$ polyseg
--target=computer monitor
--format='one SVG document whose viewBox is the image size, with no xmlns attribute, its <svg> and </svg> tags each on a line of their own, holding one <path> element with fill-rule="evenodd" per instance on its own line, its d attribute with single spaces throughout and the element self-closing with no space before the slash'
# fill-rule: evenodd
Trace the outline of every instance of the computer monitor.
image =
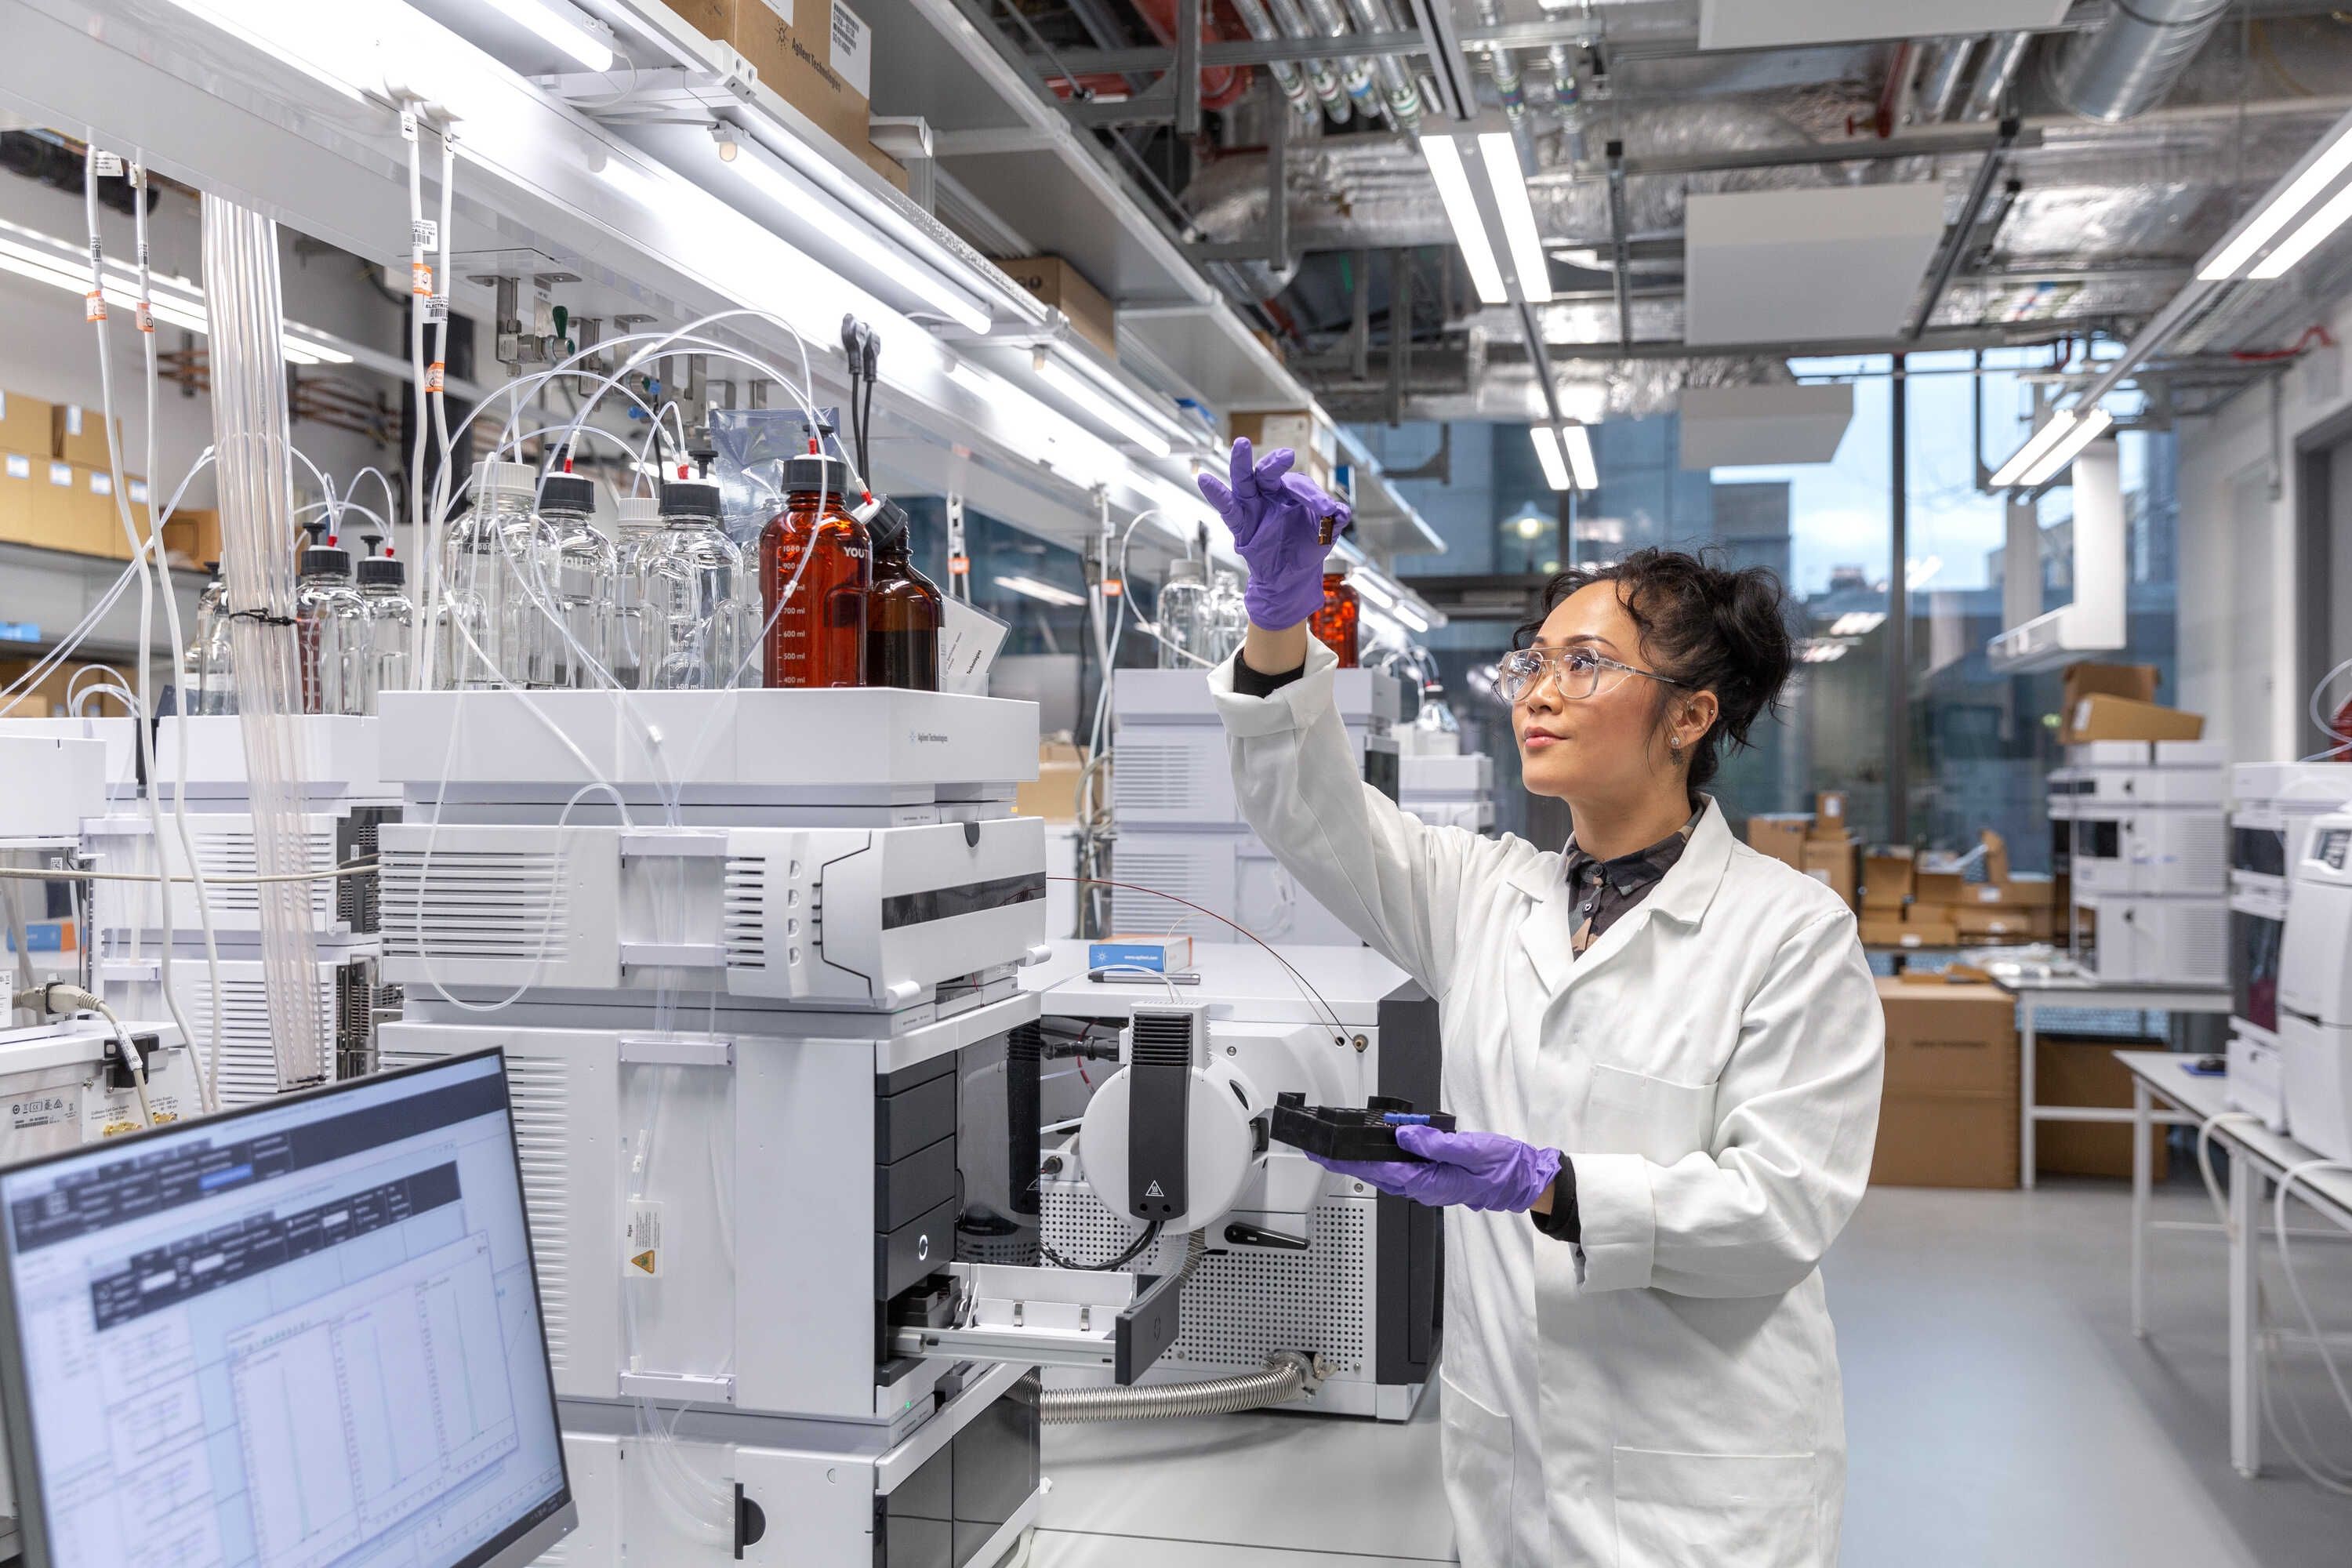
<svg viewBox="0 0 2352 1568">
<path fill-rule="evenodd" d="M 202 1563 L 232 1568 L 507 1568 L 533 1561 L 577 1521 L 557 1421 L 501 1052 L 493 1050 L 333 1086 L 0 1171 L 0 1376 L 26 1568 L 142 1568 Z"/>
</svg>

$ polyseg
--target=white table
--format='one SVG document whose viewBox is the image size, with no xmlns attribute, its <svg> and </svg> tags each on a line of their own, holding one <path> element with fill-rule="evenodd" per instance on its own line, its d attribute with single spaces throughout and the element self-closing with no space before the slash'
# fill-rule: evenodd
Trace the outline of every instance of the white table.
<svg viewBox="0 0 2352 1568">
<path fill-rule="evenodd" d="M 2040 1121 L 2125 1122 L 2135 1121 L 2135 1112 L 2120 1107 L 2042 1106 L 2036 1100 L 2038 1020 L 2042 1012 L 2113 1009 L 2228 1016 L 2233 1004 L 2227 987 L 2173 987 L 2103 984 L 2082 974 L 2021 975 L 1994 973 L 1994 983 L 2011 994 L 2018 1004 L 2021 1058 L 2021 1096 L 2020 1185 L 2027 1190 L 2036 1186 L 2036 1128 Z"/>
<path fill-rule="evenodd" d="M 2216 1125 L 2212 1136 L 2231 1150 L 2228 1188 L 2230 1384 L 2229 1401 L 2232 1465 L 2242 1475 L 2252 1479 L 2261 1468 L 2259 1268 L 2266 1190 L 2289 1169 L 2319 1157 L 2312 1150 L 2254 1122 L 2232 1120 Z M 2135 1334 L 2145 1338 L 2153 1125 L 2163 1121 L 2200 1125 L 2227 1110 L 2226 1077 L 2192 1074 L 2185 1068 L 2195 1056 L 2167 1052 L 2117 1051 L 2116 1057 L 2134 1077 L 2131 1319 Z M 2352 1173 L 2328 1171 L 2299 1176 L 2294 1191 L 2309 1210 L 2352 1234 Z M 2177 1113 L 2160 1111 L 2154 1103 L 2159 1097 L 2179 1109 Z"/>
</svg>

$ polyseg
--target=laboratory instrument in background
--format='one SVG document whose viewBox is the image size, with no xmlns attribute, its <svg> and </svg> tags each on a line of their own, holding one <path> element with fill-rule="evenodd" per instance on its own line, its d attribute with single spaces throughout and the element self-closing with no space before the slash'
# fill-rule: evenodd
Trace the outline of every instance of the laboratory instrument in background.
<svg viewBox="0 0 2352 1568">
<path fill-rule="evenodd" d="M 786 507 L 766 524 L 760 536 L 759 559 L 761 614 L 767 629 L 762 647 L 763 683 L 771 688 L 854 688 L 866 683 L 866 623 L 875 574 L 867 528 L 849 509 L 850 466 L 837 458 L 812 451 L 785 464 Z"/>
<path fill-rule="evenodd" d="M 1459 723 L 1447 702 L 1433 655 L 1414 646 L 1375 661 L 1397 676 L 1402 694 L 1418 701 L 1411 721 L 1397 728 L 1400 750 L 1398 802 L 1401 807 L 1431 826 L 1455 826 L 1478 834 L 1492 831 L 1496 821 L 1492 758 L 1481 752 L 1465 752 Z"/>
<path fill-rule="evenodd" d="M 1314 637 L 1333 651 L 1342 670 L 1360 667 L 1361 599 L 1342 571 L 1327 571 L 1323 577 L 1324 604 L 1309 619 L 1309 627 Z"/>
<path fill-rule="evenodd" d="M 2295 868 L 2305 855 L 2315 819 L 2352 804 L 2352 769 L 2335 763 L 2242 764 L 2231 769 L 2230 826 L 2229 963 L 2232 1002 L 2225 1094 L 2231 1107 L 2258 1115 L 2274 1132 L 2286 1131 L 2279 1038 L 2280 963 Z"/>
<path fill-rule="evenodd" d="M 2066 766 L 2050 774 L 2049 815 L 2068 852 L 2074 909 L 2093 913 L 2097 939 L 2086 967 L 2105 984 L 2220 984 L 2227 980 L 2228 855 L 2226 748 L 2215 742 L 2087 742 L 2067 748 Z"/>
<path fill-rule="evenodd" d="M 1227 943 L 1243 939 L 1223 921 L 1233 921 L 1270 942 L 1354 944 L 1354 933 L 1297 885 L 1243 819 L 1234 792 L 1227 742 L 1203 669 L 1119 669 L 1113 678 L 1112 705 L 1117 727 L 1112 765 L 1113 881 L 1109 930 L 1127 934 L 1186 933 L 1200 942 Z M 1399 682 L 1382 670 L 1342 669 L 1335 675 L 1335 705 L 1367 783 L 1392 799 L 1397 798 Z M 1213 920 L 1156 894 L 1174 895 L 1224 918 Z"/>
<path fill-rule="evenodd" d="M 978 1562 L 1001 1554 L 1034 1517 L 1042 1497 L 1034 1367 L 1066 1363 L 1138 1374 L 1174 1333 L 1176 1276 L 996 1266 L 959 1256 L 958 1219 L 978 1161 L 1004 1164 L 1005 1116 L 959 1119 L 959 1084 L 1005 1071 L 1011 1035 L 1038 1014 L 1015 971 L 1045 952 L 1043 823 L 1013 815 L 1015 785 L 1037 771 L 1037 710 L 1030 703 L 888 689 L 772 690 L 393 693 L 383 706 L 383 762 L 402 790 L 403 819 L 383 828 L 384 973 L 404 988 L 404 1016 L 381 1031 L 387 1065 L 503 1047 L 517 1103 L 543 1296 L 564 1306 L 551 1340 L 567 1453 L 583 1501 L 582 1559 L 664 1563 L 925 1563 L 949 1494 Z"/>
<path fill-rule="evenodd" d="M 1212 657 L 1215 636 L 1212 614 L 1212 596 L 1202 563 L 1188 557 L 1171 562 L 1158 595 L 1152 621 L 1158 630 L 1159 667 L 1164 669 L 1199 668 L 1217 661 Z"/>
<path fill-rule="evenodd" d="M 617 555 L 614 544 L 593 523 L 597 487 L 593 479 L 566 470 L 548 475 L 540 486 L 541 516 L 547 532 L 552 569 L 538 588 L 552 603 L 557 628 L 552 684 L 561 688 L 586 688 L 610 684 L 613 613 L 617 592 Z"/>
<path fill-rule="evenodd" d="M 35 1568 L 135 1568 L 198 1562 L 315 1563 L 394 1559 L 419 1568 L 522 1568 L 567 1534 L 577 1519 L 559 1440 L 509 1100 L 496 1053 L 152 1131 L 116 1148 L 61 1152 L 0 1173 L 0 1378 L 25 1560 Z M 96 1366 L 137 1370 L 113 1396 L 92 1396 Z M 372 1447 L 348 1434 L 394 1434 Z"/>
<path fill-rule="evenodd" d="M 1034 1219 L 1014 1215 L 996 1246 L 1039 1245 L 1063 1258 L 1117 1257 L 1156 1218 L 1165 1226 L 1137 1268 L 1178 1267 L 1187 1227 L 1204 1226 L 1207 1248 L 1186 1285 L 1178 1334 L 1142 1381 L 1148 1384 L 1255 1373 L 1285 1351 L 1310 1356 L 1322 1382 L 1295 1410 L 1402 1421 L 1414 1412 L 1438 1352 L 1443 1214 L 1334 1175 L 1270 1137 L 1271 1111 L 1282 1094 L 1298 1094 L 1308 1106 L 1362 1108 L 1378 1097 L 1426 1112 L 1439 1109 L 1440 1050 L 1436 1005 L 1402 971 L 1366 948 L 1283 945 L 1278 957 L 1254 943 L 1198 946 L 1179 1003 L 1150 974 L 1088 976 L 1088 944 L 1068 942 L 1023 979 L 1041 998 L 1042 1126 L 1078 1126 L 1076 1137 L 1047 1135 Z M 985 1086 L 967 1085 L 966 1102 L 985 1102 Z"/>
<path fill-rule="evenodd" d="M 719 488 L 708 480 L 666 480 L 661 489 L 662 530 L 648 544 L 639 566 L 639 582 L 647 641 L 640 684 L 648 690 L 712 690 L 736 685 L 748 658 L 742 552 L 722 530 Z"/>
<path fill-rule="evenodd" d="M 898 504 L 885 499 L 869 527 L 872 547 L 872 584 L 866 605 L 866 681 L 870 685 L 916 690 L 938 690 L 940 649 L 944 607 L 940 590 L 912 563 L 910 544 L 911 521 Z"/>
<path fill-rule="evenodd" d="M 160 948 L 172 947 L 171 986 L 208 1070 L 216 1048 L 221 1103 L 234 1107 L 273 1096 L 286 1088 L 356 1076 L 372 1069 L 375 1023 L 398 1010 L 399 995 L 380 978 L 376 833 L 398 811 L 398 791 L 379 778 L 375 718 L 293 714 L 273 721 L 300 759 L 299 816 L 278 826 L 303 844 L 313 879 L 302 885 L 318 1055 L 293 1061 L 270 1023 L 264 946 L 264 889 L 250 880 L 261 861 L 248 756 L 240 717 L 165 717 L 156 730 L 157 788 L 164 819 L 160 852 L 149 816 L 136 801 L 118 799 L 85 824 L 84 847 L 100 872 L 173 876 L 171 930 L 163 929 L 161 891 L 154 882 L 104 880 L 94 883 L 87 933 L 94 988 L 123 1016 L 167 1016 Z M 204 889 L 218 963 L 208 963 L 194 874 L 215 878 Z M 182 845 L 177 793 L 184 778 L 187 839 L 194 854 Z M 221 1011 L 219 1034 L 212 1033 L 215 1000 Z"/>
<path fill-rule="evenodd" d="M 2337 812 L 2314 818 L 2301 857 L 2294 862 L 2278 976 L 2277 1013 L 2282 1091 L 2287 1132 L 2328 1160 L 2352 1161 L 2352 813 Z"/>
</svg>

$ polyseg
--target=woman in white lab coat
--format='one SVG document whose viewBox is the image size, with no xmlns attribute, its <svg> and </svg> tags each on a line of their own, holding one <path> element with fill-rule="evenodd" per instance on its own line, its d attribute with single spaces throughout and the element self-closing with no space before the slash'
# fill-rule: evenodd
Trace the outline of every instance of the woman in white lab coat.
<svg viewBox="0 0 2352 1568">
<path fill-rule="evenodd" d="M 1826 1566 L 1837 1558 L 1845 1458 L 1839 1362 L 1818 1264 L 1859 1201 L 1874 1146 L 1884 1021 L 1851 913 L 1828 889 L 1738 842 L 1702 786 L 1777 697 L 1794 656 L 1775 581 L 1673 552 L 1640 552 L 1614 568 L 1561 574 L 1500 670 L 1528 790 L 1567 800 L 1575 831 L 1564 853 L 1422 824 L 1363 783 L 1332 701 L 1334 658 L 1302 625 L 1321 601 L 1319 521 L 1345 510 L 1288 470 L 1286 451 L 1258 461 L 1237 441 L 1230 484 L 1202 479 L 1251 568 L 1249 642 L 1213 677 L 1245 816 L 1303 887 L 1441 1001 L 1444 1100 L 1462 1131 L 1404 1129 L 1399 1141 L 1425 1162 L 1340 1168 L 1390 1194 L 1449 1206 L 1442 1401 L 1444 1475 L 1462 1561 L 1471 1568 Z"/>
</svg>

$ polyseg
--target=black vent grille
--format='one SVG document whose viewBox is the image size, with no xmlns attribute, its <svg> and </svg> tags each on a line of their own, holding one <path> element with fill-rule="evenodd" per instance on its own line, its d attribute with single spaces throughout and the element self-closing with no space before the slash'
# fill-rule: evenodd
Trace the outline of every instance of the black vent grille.
<svg viewBox="0 0 2352 1568">
<path fill-rule="evenodd" d="M 1133 1016 L 1130 1062 L 1137 1067 L 1165 1067 L 1189 1069 L 1193 1058 L 1193 1015 L 1183 1013 L 1156 1013 L 1139 1008 Z"/>
<path fill-rule="evenodd" d="M 336 859 L 338 867 L 377 858 L 379 826 L 395 816 L 395 808 L 385 806 L 354 806 L 336 826 Z M 362 876 L 342 876 L 335 883 L 337 918 L 353 933 L 375 933 L 380 928 L 379 880 L 373 871 Z"/>
</svg>

